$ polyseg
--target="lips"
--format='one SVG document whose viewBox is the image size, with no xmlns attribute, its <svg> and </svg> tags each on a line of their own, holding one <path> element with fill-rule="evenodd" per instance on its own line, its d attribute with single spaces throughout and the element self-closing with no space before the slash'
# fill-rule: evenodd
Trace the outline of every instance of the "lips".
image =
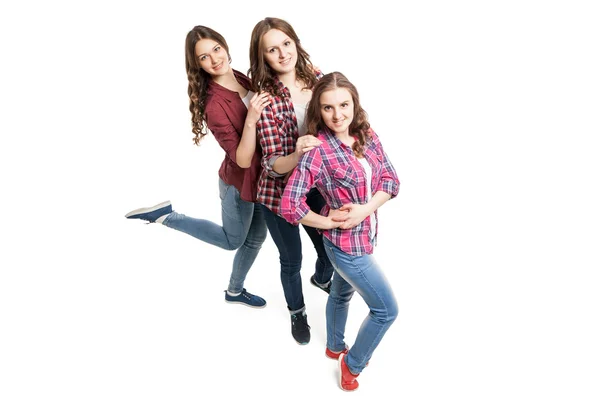
<svg viewBox="0 0 600 400">
<path fill-rule="evenodd" d="M 213 70 L 217 70 L 221 68 L 223 66 L 223 62 L 222 62 L 216 66 L 213 67 Z"/>
</svg>

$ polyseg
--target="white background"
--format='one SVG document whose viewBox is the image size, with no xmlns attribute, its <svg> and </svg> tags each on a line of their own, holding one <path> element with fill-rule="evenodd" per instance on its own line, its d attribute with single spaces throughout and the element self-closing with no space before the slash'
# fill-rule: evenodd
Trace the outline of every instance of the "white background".
<svg viewBox="0 0 600 400">
<path fill-rule="evenodd" d="M 204 24 L 221 32 L 229 42 L 234 68 L 247 72 L 250 33 L 256 22 L 269 15 L 284 18 L 295 28 L 314 63 L 326 72 L 340 70 L 357 85 L 365 108 L 401 178 L 400 195 L 381 209 L 380 241 L 375 254 L 396 292 L 401 313 L 361 376 L 356 398 L 445 399 L 600 399 L 599 197 L 600 16 L 592 1 L 430 1 L 389 3 L 367 2 L 195 2 L 14 2 L 0 6 L 1 153 L 0 392 L 1 399 L 191 399 L 228 398 L 305 399 L 350 396 L 336 387 L 336 363 L 325 358 L 325 295 L 307 283 L 315 257 L 305 235 L 304 289 L 313 341 L 302 347 L 293 342 L 279 278 L 278 252 L 269 237 L 246 281 L 246 287 L 269 301 L 262 311 L 228 304 L 223 301 L 233 255 L 161 226 L 124 219 L 126 211 L 170 199 L 178 212 L 220 221 L 217 174 L 223 153 L 211 136 L 199 147 L 192 146 L 184 58 L 184 38 L 193 25 Z M 346 336 L 350 344 L 367 310 L 360 297 L 354 297 Z"/>
</svg>

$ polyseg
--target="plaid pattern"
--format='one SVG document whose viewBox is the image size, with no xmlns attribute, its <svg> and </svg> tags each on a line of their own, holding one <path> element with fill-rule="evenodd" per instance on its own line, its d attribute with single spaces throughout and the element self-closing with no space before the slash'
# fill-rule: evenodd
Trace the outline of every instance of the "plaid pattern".
<svg viewBox="0 0 600 400">
<path fill-rule="evenodd" d="M 330 131 L 320 131 L 318 138 L 324 143 L 304 155 L 291 175 L 281 201 L 281 215 L 291 223 L 297 224 L 310 210 L 306 203 L 306 194 L 313 185 L 321 192 L 327 204 L 322 211 L 321 215 L 327 215 L 330 209 L 337 209 L 347 203 L 363 204 L 367 203 L 366 175 L 363 168 L 350 147 L 342 143 Z M 365 157 L 372 170 L 371 190 L 374 195 L 378 191 L 383 191 L 394 197 L 398 194 L 400 183 L 394 169 L 382 147 L 377 135 L 371 130 L 371 137 L 365 145 Z M 323 235 L 343 251 L 352 255 L 372 254 L 374 243 L 370 239 L 370 216 L 352 229 L 340 229 L 324 230 Z"/>
<path fill-rule="evenodd" d="M 280 216 L 280 203 L 285 187 L 285 175 L 279 174 L 273 170 L 272 166 L 277 157 L 286 156 L 294 152 L 298 134 L 297 120 L 289 90 L 280 80 L 276 81 L 282 95 L 273 97 L 271 104 L 265 107 L 257 124 L 257 134 L 262 151 L 262 171 L 259 178 L 257 201 L 263 204 L 276 214 Z M 324 75 L 318 70 L 316 75 L 319 79 Z"/>
</svg>

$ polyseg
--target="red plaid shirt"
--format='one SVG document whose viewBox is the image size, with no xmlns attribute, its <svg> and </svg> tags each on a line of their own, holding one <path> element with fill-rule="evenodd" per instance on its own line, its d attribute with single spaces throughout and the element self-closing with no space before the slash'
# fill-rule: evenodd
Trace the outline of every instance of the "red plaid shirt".
<svg viewBox="0 0 600 400">
<path fill-rule="evenodd" d="M 347 203 L 362 204 L 368 203 L 365 171 L 350 147 L 338 140 L 332 132 L 320 131 L 318 137 L 323 143 L 301 157 L 299 163 L 291 175 L 281 201 L 281 214 L 289 223 L 297 224 L 310 210 L 306 203 L 306 194 L 314 184 L 321 193 L 328 205 L 321 211 L 321 215 L 328 215 L 330 209 L 337 209 Z M 372 170 L 371 190 L 374 195 L 378 191 L 383 191 L 394 197 L 398 194 L 400 183 L 394 169 L 382 147 L 377 135 L 371 130 L 371 138 L 367 140 L 364 150 L 365 157 Z M 323 235 L 344 252 L 354 255 L 372 254 L 374 243 L 370 238 L 370 215 L 353 229 L 338 229 L 324 230 Z M 374 215 L 377 219 L 377 210 Z"/>
<path fill-rule="evenodd" d="M 285 188 L 284 175 L 279 174 L 271 168 L 275 160 L 279 157 L 294 153 L 298 134 L 297 120 L 289 90 L 280 80 L 276 81 L 282 95 L 273 97 L 270 104 L 263 110 L 257 125 L 257 133 L 262 151 L 262 171 L 259 178 L 257 200 L 276 214 L 280 216 L 280 202 Z M 323 74 L 318 70 L 316 74 L 317 78 L 321 78 Z"/>
</svg>

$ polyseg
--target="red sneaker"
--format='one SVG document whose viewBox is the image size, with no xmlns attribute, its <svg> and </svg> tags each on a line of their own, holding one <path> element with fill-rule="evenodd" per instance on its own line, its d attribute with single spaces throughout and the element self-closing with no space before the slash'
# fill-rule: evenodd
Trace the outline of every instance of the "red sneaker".
<svg viewBox="0 0 600 400">
<path fill-rule="evenodd" d="M 339 380 L 341 389 L 345 391 L 353 391 L 357 389 L 359 385 L 358 381 L 356 379 L 360 374 L 355 375 L 351 373 L 347 366 L 345 362 L 345 356 L 340 356 L 339 359 Z"/>
<path fill-rule="evenodd" d="M 326 351 L 325 353 L 328 358 L 338 360 L 341 354 L 347 354 L 349 350 L 348 349 L 347 347 L 343 350 L 339 352 L 334 352 L 330 350 L 330 349 L 326 347 Z"/>
</svg>

